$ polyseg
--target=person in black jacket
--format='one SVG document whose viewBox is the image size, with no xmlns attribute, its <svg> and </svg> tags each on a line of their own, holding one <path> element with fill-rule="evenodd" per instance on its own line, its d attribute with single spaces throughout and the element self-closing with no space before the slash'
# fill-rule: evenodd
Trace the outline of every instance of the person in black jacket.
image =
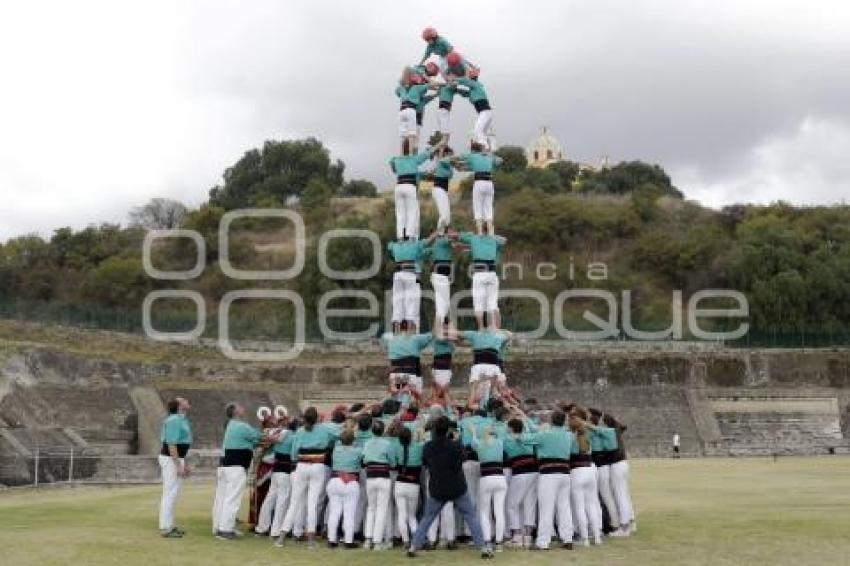
<svg viewBox="0 0 850 566">
<path fill-rule="evenodd" d="M 422 518 L 413 537 L 408 553 L 408 557 L 416 557 L 416 551 L 424 545 L 430 527 L 446 503 L 453 502 L 454 506 L 463 516 L 471 532 L 474 543 L 481 551 L 482 558 L 493 558 L 493 552 L 488 543 L 484 541 L 480 524 L 469 494 L 462 469 L 463 449 L 459 442 L 449 437 L 450 420 L 445 416 L 441 416 L 434 423 L 432 440 L 425 444 L 423 451 L 423 464 L 428 467 L 430 476 L 429 491 Z"/>
</svg>

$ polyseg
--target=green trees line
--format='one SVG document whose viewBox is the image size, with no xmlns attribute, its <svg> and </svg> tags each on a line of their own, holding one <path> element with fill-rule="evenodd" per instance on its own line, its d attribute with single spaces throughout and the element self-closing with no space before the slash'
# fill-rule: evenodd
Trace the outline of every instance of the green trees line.
<svg viewBox="0 0 850 566">
<path fill-rule="evenodd" d="M 595 171 L 565 160 L 545 168 L 528 168 L 522 148 L 507 146 L 498 149 L 504 165 L 493 177 L 497 192 L 496 229 L 509 240 L 505 261 L 512 265 L 502 286 L 532 288 L 552 297 L 565 289 L 580 287 L 633 292 L 633 318 L 646 328 L 662 328 L 669 324 L 671 293 L 681 289 L 685 298 L 697 290 L 709 288 L 737 289 L 748 297 L 753 335 L 830 335 L 835 343 L 850 339 L 850 206 L 795 207 L 781 201 L 767 206 L 737 205 L 713 211 L 685 198 L 661 167 L 633 160 Z M 208 202 L 193 210 L 161 198 L 132 210 L 128 226 L 105 224 L 78 230 L 62 227 L 47 239 L 29 234 L 0 243 L 0 316 L 35 317 L 133 330 L 139 327 L 142 300 L 151 289 L 176 287 L 198 290 L 206 299 L 211 313 L 225 291 L 250 287 L 291 288 L 300 291 L 311 314 L 322 292 L 350 288 L 371 290 L 380 301 L 391 284 L 390 266 L 366 282 L 331 281 L 319 272 L 316 256 L 318 235 L 329 228 L 361 228 L 376 231 L 384 243 L 393 237 L 393 202 L 368 180 L 344 178 L 344 163 L 333 159 L 320 141 L 314 139 L 266 142 L 262 148 L 250 150 L 224 172 L 222 184 L 211 189 Z M 293 207 L 304 215 L 308 233 L 307 258 L 303 275 L 289 282 L 255 282 L 231 280 L 219 269 L 218 225 L 226 211 L 248 207 Z M 142 269 L 141 244 L 147 229 L 181 227 L 199 231 L 206 241 L 207 269 L 198 279 L 184 282 L 152 281 Z M 230 241 L 231 262 L 245 269 L 280 269 L 292 264 L 291 226 L 273 219 L 246 219 L 233 225 Z M 160 240 L 154 249 L 154 261 L 159 269 L 189 269 L 195 262 L 195 246 L 186 239 Z M 337 240 L 327 249 L 334 269 L 356 269 L 368 266 L 372 257 L 365 239 Z M 287 310 L 277 308 L 269 321 L 267 305 L 257 304 L 243 309 L 244 328 L 272 334 L 287 325 Z M 193 304 L 165 303 L 156 314 L 165 326 L 178 327 L 194 317 Z M 469 227 L 471 181 L 465 180 L 453 212 L 457 229 Z M 531 324 L 533 305 L 505 302 L 506 324 Z M 577 304 L 564 318 L 580 328 L 583 309 L 595 310 L 600 304 Z M 421 194 L 424 227 L 435 226 L 435 216 L 427 194 Z M 590 264 L 604 264 L 605 278 L 589 277 Z M 548 264 L 546 279 L 534 277 L 536 265 Z M 462 274 L 455 287 L 469 287 Z"/>
</svg>

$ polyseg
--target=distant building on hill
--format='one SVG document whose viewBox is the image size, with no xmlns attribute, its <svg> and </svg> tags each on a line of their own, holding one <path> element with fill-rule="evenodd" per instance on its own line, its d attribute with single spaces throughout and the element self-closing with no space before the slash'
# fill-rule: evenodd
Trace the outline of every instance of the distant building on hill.
<svg viewBox="0 0 850 566">
<path fill-rule="evenodd" d="M 563 149 L 559 141 L 549 130 L 548 126 L 542 126 L 539 133 L 530 143 L 526 150 L 527 163 L 529 167 L 535 167 L 544 168 L 554 163 L 567 160 L 566 159 Z M 609 159 L 607 155 L 602 155 L 597 164 L 583 162 L 579 162 L 580 169 L 593 171 L 609 167 Z"/>
</svg>

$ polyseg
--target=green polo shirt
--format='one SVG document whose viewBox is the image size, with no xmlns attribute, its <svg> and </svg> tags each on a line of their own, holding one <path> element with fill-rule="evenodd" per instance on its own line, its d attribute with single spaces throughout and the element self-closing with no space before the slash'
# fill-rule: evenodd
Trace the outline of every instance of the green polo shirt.
<svg viewBox="0 0 850 566">
<path fill-rule="evenodd" d="M 382 344 L 390 360 L 412 357 L 420 357 L 422 352 L 433 340 L 433 333 L 417 334 L 413 335 L 385 333 L 382 339 Z"/>
<path fill-rule="evenodd" d="M 226 426 L 224 437 L 223 446 L 224 450 L 242 450 L 247 449 L 252 450 L 257 445 L 263 436 L 260 430 L 238 419 L 231 419 Z"/>
<path fill-rule="evenodd" d="M 404 156 L 398 156 L 392 157 L 389 161 L 391 167 L 397 176 L 408 175 L 419 175 L 419 166 L 430 158 L 429 153 L 424 151 L 417 154 Z"/>
<path fill-rule="evenodd" d="M 464 154 L 461 157 L 466 163 L 471 171 L 475 173 L 492 173 L 495 167 L 499 166 L 502 162 L 501 158 L 495 155 L 487 153 L 472 152 Z"/>
</svg>

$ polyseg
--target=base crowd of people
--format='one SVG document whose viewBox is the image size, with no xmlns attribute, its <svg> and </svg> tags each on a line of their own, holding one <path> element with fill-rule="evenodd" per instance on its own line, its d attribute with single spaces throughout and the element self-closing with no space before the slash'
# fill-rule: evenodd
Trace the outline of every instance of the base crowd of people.
<svg viewBox="0 0 850 566">
<path fill-rule="evenodd" d="M 519 400 L 515 390 L 509 398 L 492 389 L 486 402 L 455 403 L 444 388 L 439 397 L 423 401 L 391 389 L 384 400 L 335 407 L 325 415 L 309 406 L 296 418 L 283 407 L 259 409 L 259 427 L 248 423 L 244 406 L 233 402 L 225 408 L 226 424 L 212 512 L 212 535 L 228 542 L 242 537 L 236 525 L 245 489 L 252 482 L 249 522 L 256 536 L 267 537 L 279 548 L 301 541 L 309 548 L 317 548 L 321 537 L 330 548 L 385 550 L 398 546 L 414 558 L 421 549 L 453 549 L 466 542 L 475 545 L 486 559 L 506 548 L 537 550 L 602 545 L 604 536 L 629 537 L 638 531 L 629 489 L 629 469 L 623 442 L 624 424 L 597 409 L 559 402 L 543 407 L 535 399 Z M 163 423 L 161 464 L 163 484 L 159 527 L 163 537 L 182 538 L 186 532 L 176 526 L 174 510 L 183 478 L 190 474 L 184 460 L 192 442 L 188 399 L 172 399 Z"/>
</svg>

